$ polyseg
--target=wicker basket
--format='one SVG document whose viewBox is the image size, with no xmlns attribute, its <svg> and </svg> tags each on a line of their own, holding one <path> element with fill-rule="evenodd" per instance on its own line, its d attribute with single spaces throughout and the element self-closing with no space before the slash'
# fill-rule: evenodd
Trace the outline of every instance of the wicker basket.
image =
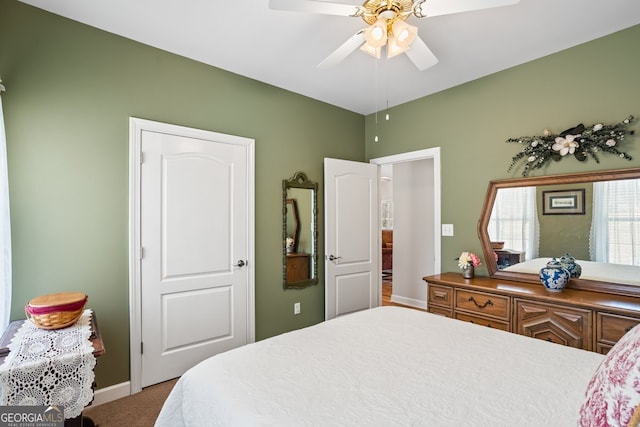
<svg viewBox="0 0 640 427">
<path fill-rule="evenodd" d="M 84 293 L 74 292 L 65 292 L 40 296 L 30 300 L 25 309 L 25 314 L 38 328 L 51 330 L 63 328 L 74 324 L 82 314 L 88 298 Z"/>
</svg>

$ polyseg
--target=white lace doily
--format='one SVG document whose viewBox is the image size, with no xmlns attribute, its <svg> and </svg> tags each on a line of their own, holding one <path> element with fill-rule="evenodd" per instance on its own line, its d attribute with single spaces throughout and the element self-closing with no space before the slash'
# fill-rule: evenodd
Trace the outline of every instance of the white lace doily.
<svg viewBox="0 0 640 427">
<path fill-rule="evenodd" d="M 86 309 L 74 326 L 56 330 L 44 330 L 37 327 L 30 321 L 26 320 L 16 333 L 9 346 L 10 351 L 4 362 L 0 367 L 0 405 L 17 406 L 21 405 L 30 406 L 55 405 L 64 406 L 65 418 L 73 418 L 79 416 L 84 408 L 93 398 L 94 369 L 96 362 L 93 352 L 94 348 L 89 340 L 91 333 L 90 321 L 92 310 Z"/>
</svg>

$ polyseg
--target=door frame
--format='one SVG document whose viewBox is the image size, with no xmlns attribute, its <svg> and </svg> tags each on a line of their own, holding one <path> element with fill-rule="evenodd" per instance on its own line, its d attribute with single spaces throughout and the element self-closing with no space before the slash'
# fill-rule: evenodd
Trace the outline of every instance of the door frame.
<svg viewBox="0 0 640 427">
<path fill-rule="evenodd" d="M 142 391 L 142 356 L 140 346 L 142 340 L 141 309 L 141 256 L 140 223 L 141 219 L 140 202 L 141 167 L 143 162 L 143 157 L 141 153 L 141 134 L 143 130 L 166 133 L 177 134 L 184 136 L 206 139 L 213 134 L 223 135 L 215 132 L 137 118 L 130 116 L 129 123 L 129 275 L 130 351 L 130 395 Z M 247 339 L 248 343 L 255 342 L 255 164 L 255 142 L 252 138 L 249 143 L 237 143 L 247 147 L 248 198 L 247 202 L 248 214 L 247 247 L 248 267 L 247 300 Z"/>
<path fill-rule="evenodd" d="M 395 164 L 429 159 L 433 160 L 433 170 L 434 196 L 433 205 L 434 225 L 434 236 L 441 237 L 441 170 L 440 147 L 431 148 L 370 159 L 369 162 L 379 166 L 391 164 Z M 441 238 L 434 238 L 433 244 L 434 258 L 433 265 L 435 275 L 441 273 Z M 379 247 L 378 252 L 380 258 L 379 263 L 378 281 L 379 285 L 379 303 L 381 306 L 382 300 L 382 245 L 380 236 L 378 242 Z M 381 200 L 378 200 L 378 209 L 380 206 Z"/>
</svg>

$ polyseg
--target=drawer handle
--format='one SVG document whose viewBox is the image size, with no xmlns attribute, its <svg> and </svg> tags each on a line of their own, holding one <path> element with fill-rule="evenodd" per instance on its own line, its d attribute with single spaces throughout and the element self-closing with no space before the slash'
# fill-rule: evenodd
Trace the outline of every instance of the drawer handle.
<svg viewBox="0 0 640 427">
<path fill-rule="evenodd" d="M 447 294 L 446 292 L 441 292 L 435 291 L 434 294 L 434 298 L 438 298 L 441 299 L 446 300 Z"/>
<path fill-rule="evenodd" d="M 482 309 L 488 306 L 493 306 L 493 302 L 489 299 L 482 305 L 481 305 L 475 300 L 473 296 L 470 296 L 468 300 L 469 302 L 473 302 L 479 309 Z"/>
</svg>

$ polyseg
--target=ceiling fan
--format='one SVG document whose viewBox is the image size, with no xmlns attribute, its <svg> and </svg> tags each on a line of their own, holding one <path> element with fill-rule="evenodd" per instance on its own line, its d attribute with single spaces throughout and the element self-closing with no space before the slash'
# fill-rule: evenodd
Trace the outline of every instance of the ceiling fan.
<svg viewBox="0 0 640 427">
<path fill-rule="evenodd" d="M 363 51 L 377 58 L 381 57 L 382 48 L 385 47 L 388 59 L 404 52 L 416 66 L 421 71 L 437 64 L 438 60 L 421 38 L 417 36 L 417 27 L 407 24 L 406 19 L 412 15 L 418 18 L 430 17 L 516 4 L 520 0 L 367 0 L 362 6 L 311 0 L 270 0 L 269 5 L 270 9 L 354 17 L 361 17 L 369 26 L 358 31 L 319 64 L 318 67 L 323 68 L 336 65 L 359 47 Z"/>
</svg>

